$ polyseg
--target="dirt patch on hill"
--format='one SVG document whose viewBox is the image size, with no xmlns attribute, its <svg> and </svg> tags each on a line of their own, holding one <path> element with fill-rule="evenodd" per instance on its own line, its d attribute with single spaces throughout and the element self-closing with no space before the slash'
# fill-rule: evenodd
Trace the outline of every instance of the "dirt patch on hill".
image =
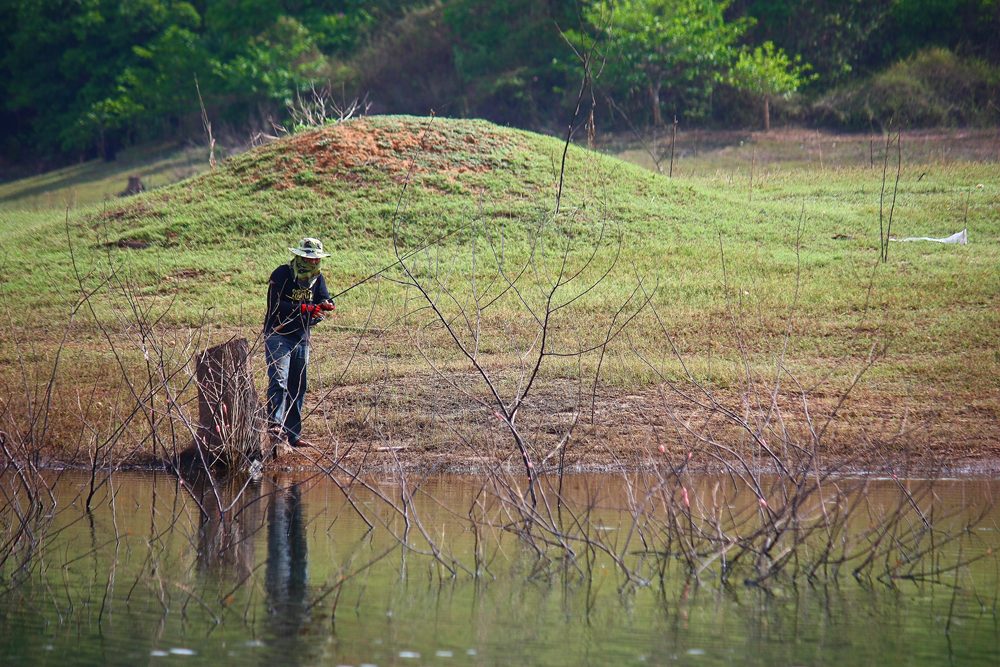
<svg viewBox="0 0 1000 667">
<path fill-rule="evenodd" d="M 421 123 L 372 121 L 365 118 L 296 135 L 282 143 L 280 155 L 273 163 L 276 170 L 273 187 L 277 189 L 317 185 L 330 179 L 372 185 L 388 182 L 400 183 L 425 174 L 436 174 L 452 179 L 462 174 L 487 172 L 502 166 L 507 162 L 505 156 L 512 143 L 510 138 L 473 125 L 454 124 L 434 126 L 432 120 Z"/>
</svg>

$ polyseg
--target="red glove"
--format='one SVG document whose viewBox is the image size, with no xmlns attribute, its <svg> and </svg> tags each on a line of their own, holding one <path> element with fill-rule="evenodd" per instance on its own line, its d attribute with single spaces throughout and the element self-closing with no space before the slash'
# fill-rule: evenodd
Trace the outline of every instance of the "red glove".
<svg viewBox="0 0 1000 667">
<path fill-rule="evenodd" d="M 307 314 L 311 316 L 319 316 L 321 309 L 320 305 L 314 304 L 302 303 L 300 307 L 302 313 Z"/>
<path fill-rule="evenodd" d="M 332 311 L 335 309 L 335 305 L 331 302 L 323 302 L 319 304 L 319 308 L 324 311 Z"/>
</svg>

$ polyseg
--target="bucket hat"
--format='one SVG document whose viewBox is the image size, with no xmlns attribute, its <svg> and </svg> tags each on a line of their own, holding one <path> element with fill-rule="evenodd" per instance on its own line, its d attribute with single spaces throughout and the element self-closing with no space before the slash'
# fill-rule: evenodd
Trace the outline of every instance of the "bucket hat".
<svg viewBox="0 0 1000 667">
<path fill-rule="evenodd" d="M 294 248 L 289 247 L 289 251 L 295 255 L 311 259 L 315 259 L 327 257 L 331 255 L 323 251 L 323 245 L 321 241 L 315 238 L 309 237 L 301 239 L 298 247 Z"/>
</svg>

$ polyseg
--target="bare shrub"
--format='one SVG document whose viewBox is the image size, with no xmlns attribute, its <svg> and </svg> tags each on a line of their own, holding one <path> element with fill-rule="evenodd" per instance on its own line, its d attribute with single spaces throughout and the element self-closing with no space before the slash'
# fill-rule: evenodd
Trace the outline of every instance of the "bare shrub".
<svg viewBox="0 0 1000 667">
<path fill-rule="evenodd" d="M 367 114 L 372 105 L 367 96 L 360 98 L 347 99 L 342 95 L 340 100 L 334 96 L 330 87 L 326 86 L 318 88 L 313 83 L 307 91 L 298 90 L 294 99 L 288 102 L 286 107 L 291 124 L 295 129 L 321 127 L 332 122 L 342 122 L 356 116 L 363 116 Z"/>
</svg>

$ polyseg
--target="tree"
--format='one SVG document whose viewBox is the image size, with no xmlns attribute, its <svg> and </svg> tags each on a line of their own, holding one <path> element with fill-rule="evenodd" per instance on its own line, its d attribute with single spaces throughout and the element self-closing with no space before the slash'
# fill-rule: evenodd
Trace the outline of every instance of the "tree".
<svg viewBox="0 0 1000 667">
<path fill-rule="evenodd" d="M 995 38 L 1000 27 L 1000 0 L 894 0 L 886 19 L 870 41 L 877 50 L 872 50 L 872 64 L 877 66 L 905 58 L 930 46 L 946 47 L 964 56 L 972 56 L 985 59 L 996 63 L 1000 62 L 1000 40 Z"/>
<path fill-rule="evenodd" d="M 558 31 L 579 25 L 575 0 L 510 0 L 503 2 L 488 0 L 450 0 L 443 7 L 443 17 L 453 36 L 453 56 L 456 72 L 464 87 L 463 95 L 468 111 L 483 113 L 493 120 L 539 126 L 551 117 L 551 108 L 559 102 L 568 82 L 577 79 L 576 64 Z"/>
<path fill-rule="evenodd" d="M 0 56 L 0 80 L 5 80 L 0 101 L 7 113 L 19 120 L 18 145 L 11 148 L 35 156 L 62 152 L 97 153 L 109 159 L 143 119 L 161 110 L 151 103 L 144 70 L 150 67 L 148 46 L 157 42 L 172 26 L 196 26 L 200 16 L 190 3 L 141 0 L 123 3 L 112 0 L 13 0 L 2 14 L 13 25 Z M 165 92 L 165 96 L 174 100 L 177 93 Z"/>
<path fill-rule="evenodd" d="M 644 88 L 654 124 L 663 125 L 661 106 L 663 93 L 673 98 L 676 106 L 685 103 L 689 115 L 697 115 L 717 83 L 721 81 L 734 55 L 733 46 L 749 25 L 744 19 L 728 23 L 723 16 L 731 0 L 597 0 L 586 10 L 586 18 L 610 44 L 608 78 L 633 89 Z"/>
<path fill-rule="evenodd" d="M 764 131 L 770 131 L 770 101 L 774 96 L 787 96 L 799 89 L 804 83 L 816 77 L 807 75 L 812 66 L 802 62 L 799 56 L 791 58 L 781 48 L 776 48 L 772 42 L 767 41 L 763 45 L 741 51 L 730 73 L 730 82 L 737 88 L 748 92 L 762 101 L 763 111 Z"/>
<path fill-rule="evenodd" d="M 911 0 L 734 0 L 732 11 L 755 18 L 755 25 L 748 35 L 750 43 L 769 41 L 788 52 L 799 54 L 812 65 L 824 85 L 837 83 L 847 78 L 858 68 L 865 69 L 867 55 L 875 46 L 871 40 L 884 24 L 893 6 Z"/>
<path fill-rule="evenodd" d="M 4 154 L 19 159 L 99 155 L 113 159 L 116 148 L 131 142 L 171 136 L 199 115 L 193 77 L 198 76 L 208 105 L 222 120 L 240 124 L 263 103 L 282 106 L 299 89 L 320 76 L 327 61 L 320 45 L 345 49 L 356 43 L 344 33 L 399 10 L 391 0 L 344 0 L 339 13 L 330 13 L 330 3 L 323 0 L 93 0 L 0 0 L 0 120 L 15 130 L 1 140 Z"/>
</svg>

